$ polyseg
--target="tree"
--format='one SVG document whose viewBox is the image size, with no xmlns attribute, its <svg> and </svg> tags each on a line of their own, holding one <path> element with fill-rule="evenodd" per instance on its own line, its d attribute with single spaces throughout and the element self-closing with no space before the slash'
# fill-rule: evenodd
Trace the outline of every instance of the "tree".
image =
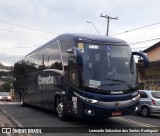
<svg viewBox="0 0 160 136">
<path fill-rule="evenodd" d="M 0 86 L 0 92 L 10 92 L 10 87 L 11 89 L 10 85 L 11 84 L 7 82 L 3 84 Z"/>
</svg>

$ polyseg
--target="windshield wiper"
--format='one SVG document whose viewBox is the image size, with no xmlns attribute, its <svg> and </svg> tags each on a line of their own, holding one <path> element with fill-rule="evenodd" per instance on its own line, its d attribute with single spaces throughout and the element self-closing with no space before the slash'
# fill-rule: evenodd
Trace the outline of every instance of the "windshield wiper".
<svg viewBox="0 0 160 136">
<path fill-rule="evenodd" d="M 103 86 L 112 85 L 118 85 L 120 84 L 110 83 L 108 84 L 103 84 L 97 87 L 96 89 L 98 89 Z M 111 79 L 106 79 L 109 80 Z M 113 81 L 112 79 L 111 81 Z"/>
<path fill-rule="evenodd" d="M 129 88 L 133 90 L 133 87 L 127 82 L 123 80 L 113 79 L 110 80 L 114 81 L 118 81 L 123 83 Z"/>
<path fill-rule="evenodd" d="M 124 83 L 127 87 L 133 90 L 133 88 L 130 84 L 123 80 L 113 79 L 106 79 L 112 81 L 116 81 Z M 97 87 L 97 89 L 98 89 L 103 86 L 112 85 L 119 85 L 117 84 L 111 83 L 113 84 L 103 84 Z"/>
</svg>

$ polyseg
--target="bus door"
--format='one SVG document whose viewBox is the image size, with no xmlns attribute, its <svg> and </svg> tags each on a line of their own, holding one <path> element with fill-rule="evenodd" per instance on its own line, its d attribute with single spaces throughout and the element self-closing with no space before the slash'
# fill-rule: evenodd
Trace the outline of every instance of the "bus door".
<svg viewBox="0 0 160 136">
<path fill-rule="evenodd" d="M 68 79 L 69 83 L 69 86 L 79 87 L 80 84 L 79 79 L 79 67 L 77 63 L 76 58 L 75 56 L 70 56 L 68 60 L 69 67 L 68 71 L 68 75 L 69 81 Z"/>
<path fill-rule="evenodd" d="M 70 111 L 71 111 L 76 115 L 77 115 L 78 109 L 78 104 L 77 99 L 74 95 L 74 92 L 78 90 L 79 90 L 80 84 L 80 68 L 78 64 L 77 63 L 77 58 L 75 56 L 71 56 L 70 58 L 69 56 L 68 63 L 68 78 L 69 84 L 68 88 L 69 86 L 68 90 L 69 88 L 68 93 L 68 97 L 67 95 L 71 108 L 70 106 Z"/>
</svg>

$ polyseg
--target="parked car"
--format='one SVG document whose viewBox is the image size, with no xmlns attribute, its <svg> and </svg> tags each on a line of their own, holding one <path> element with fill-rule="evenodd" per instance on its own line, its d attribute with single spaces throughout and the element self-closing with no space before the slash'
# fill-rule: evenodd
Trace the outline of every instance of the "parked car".
<svg viewBox="0 0 160 136">
<path fill-rule="evenodd" d="M 153 113 L 157 113 L 160 114 L 160 91 L 144 90 L 139 90 L 140 94 L 140 104 L 139 111 L 142 116 L 148 116 Z"/>
<path fill-rule="evenodd" d="M 6 101 L 10 102 L 11 101 L 11 97 L 9 92 L 0 92 L 0 101 Z"/>
</svg>

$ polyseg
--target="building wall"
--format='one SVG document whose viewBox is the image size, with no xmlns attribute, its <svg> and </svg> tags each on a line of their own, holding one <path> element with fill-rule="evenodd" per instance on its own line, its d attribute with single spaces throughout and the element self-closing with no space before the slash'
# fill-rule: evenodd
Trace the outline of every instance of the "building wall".
<svg viewBox="0 0 160 136">
<path fill-rule="evenodd" d="M 159 71 L 160 67 L 160 66 L 152 66 L 151 68 L 147 69 L 146 68 L 146 72 L 145 85 L 144 83 L 145 89 L 154 90 L 160 90 L 160 69 Z"/>
<path fill-rule="evenodd" d="M 147 55 L 150 61 L 155 61 L 160 60 L 160 46 L 156 46 L 158 47 L 154 48 L 151 50 L 147 52 Z"/>
<path fill-rule="evenodd" d="M 141 66 L 138 66 L 139 75 L 139 79 L 140 89 L 153 90 L 155 90 L 160 91 L 160 45 L 153 48 L 152 48 L 146 52 L 150 62 L 150 64 L 149 68 L 145 69 L 144 68 L 141 64 Z"/>
</svg>

